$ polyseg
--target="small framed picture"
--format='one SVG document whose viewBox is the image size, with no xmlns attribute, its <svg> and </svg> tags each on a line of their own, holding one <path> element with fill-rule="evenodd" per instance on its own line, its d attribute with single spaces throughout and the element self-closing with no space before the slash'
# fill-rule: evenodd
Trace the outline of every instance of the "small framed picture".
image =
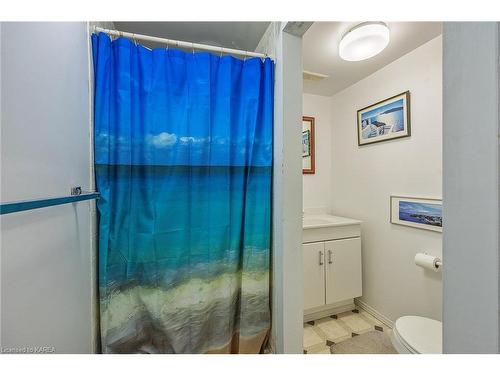
<svg viewBox="0 0 500 375">
<path fill-rule="evenodd" d="M 302 154 L 303 170 L 303 174 L 315 174 L 315 130 L 314 132 L 315 125 L 315 121 L 314 117 L 303 116 L 302 125 Z"/>
<path fill-rule="evenodd" d="M 410 92 L 405 92 L 384 100 L 364 108 L 357 111 L 358 146 L 399 138 L 408 137 L 411 135 L 410 113 Z"/>
<path fill-rule="evenodd" d="M 422 229 L 425 229 L 438 232 L 442 232 L 442 224 L 443 220 L 442 211 L 442 199 L 394 196 L 390 196 L 391 214 L 391 223 L 401 225 Z"/>
</svg>

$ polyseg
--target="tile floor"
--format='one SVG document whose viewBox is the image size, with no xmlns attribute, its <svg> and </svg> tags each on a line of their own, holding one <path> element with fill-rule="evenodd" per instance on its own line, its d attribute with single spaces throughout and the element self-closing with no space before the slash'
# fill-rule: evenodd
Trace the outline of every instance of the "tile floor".
<svg viewBox="0 0 500 375">
<path fill-rule="evenodd" d="M 365 311 L 360 309 L 350 311 L 304 323 L 304 331 L 303 342 L 304 354 L 330 354 L 330 347 L 333 343 L 337 343 L 363 333 L 374 330 L 378 330 L 390 335 L 391 329 Z"/>
</svg>

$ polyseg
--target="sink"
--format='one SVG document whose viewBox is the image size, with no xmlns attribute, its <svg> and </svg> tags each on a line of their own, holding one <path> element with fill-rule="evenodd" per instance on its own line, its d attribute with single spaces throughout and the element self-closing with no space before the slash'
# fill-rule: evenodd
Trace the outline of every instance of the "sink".
<svg viewBox="0 0 500 375">
<path fill-rule="evenodd" d="M 335 239 L 348 238 L 360 236 L 360 227 L 361 221 L 349 218 L 324 214 L 318 215 L 310 215 L 306 214 L 303 218 L 303 243 Z"/>
<path fill-rule="evenodd" d="M 331 221 L 327 219 L 319 218 L 304 218 L 303 221 L 303 227 L 310 227 L 318 225 L 325 225 L 331 224 Z"/>
<path fill-rule="evenodd" d="M 341 226 L 358 224 L 362 223 L 358 220 L 337 216 L 323 214 L 321 215 L 305 215 L 303 218 L 303 229 L 316 228 L 322 227 L 337 226 Z"/>
</svg>

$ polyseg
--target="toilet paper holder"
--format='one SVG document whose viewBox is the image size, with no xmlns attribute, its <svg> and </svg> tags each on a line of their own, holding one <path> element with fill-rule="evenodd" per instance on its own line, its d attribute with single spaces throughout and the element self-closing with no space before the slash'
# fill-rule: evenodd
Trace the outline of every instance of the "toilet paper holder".
<svg viewBox="0 0 500 375">
<path fill-rule="evenodd" d="M 415 264 L 425 269 L 434 270 L 432 271 L 438 272 L 441 268 L 443 264 L 441 259 L 439 257 L 433 256 L 424 252 L 425 253 L 417 253 L 415 256 Z"/>
</svg>

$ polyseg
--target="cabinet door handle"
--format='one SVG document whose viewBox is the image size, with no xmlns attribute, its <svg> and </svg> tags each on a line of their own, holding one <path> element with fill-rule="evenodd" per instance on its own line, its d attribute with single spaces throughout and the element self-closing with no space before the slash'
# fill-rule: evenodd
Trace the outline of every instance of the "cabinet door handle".
<svg viewBox="0 0 500 375">
<path fill-rule="evenodd" d="M 319 265 L 323 265 L 324 264 L 323 257 L 324 256 L 323 251 L 319 251 Z"/>
<path fill-rule="evenodd" d="M 331 264 L 333 263 L 332 256 L 332 251 L 330 250 L 328 250 L 328 263 Z"/>
</svg>

